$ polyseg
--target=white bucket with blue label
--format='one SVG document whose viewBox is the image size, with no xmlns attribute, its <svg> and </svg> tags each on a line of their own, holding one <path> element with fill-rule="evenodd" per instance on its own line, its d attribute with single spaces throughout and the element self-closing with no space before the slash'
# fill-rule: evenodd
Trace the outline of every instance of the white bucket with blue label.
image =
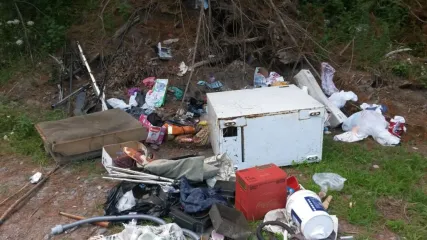
<svg viewBox="0 0 427 240">
<path fill-rule="evenodd" d="M 288 216 L 290 216 L 294 223 L 300 227 L 302 233 L 306 239 L 310 240 L 314 240 L 323 239 L 329 237 L 333 231 L 334 227 L 333 219 L 326 211 L 323 207 L 321 200 L 314 192 L 307 190 L 299 190 L 288 197 L 286 208 Z"/>
</svg>

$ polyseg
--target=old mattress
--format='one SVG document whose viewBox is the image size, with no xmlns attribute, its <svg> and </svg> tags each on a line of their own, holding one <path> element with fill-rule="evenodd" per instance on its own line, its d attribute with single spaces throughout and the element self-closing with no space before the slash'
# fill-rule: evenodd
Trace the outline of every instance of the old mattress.
<svg viewBox="0 0 427 240">
<path fill-rule="evenodd" d="M 86 115 L 73 117 L 56 121 L 43 122 L 36 124 L 36 128 L 43 140 L 45 145 L 45 149 L 58 161 L 64 161 L 75 160 L 85 158 L 92 158 L 101 155 L 102 146 L 130 141 L 138 141 L 145 140 L 147 136 L 147 132 L 137 120 L 127 113 L 119 109 L 113 109 Z"/>
</svg>

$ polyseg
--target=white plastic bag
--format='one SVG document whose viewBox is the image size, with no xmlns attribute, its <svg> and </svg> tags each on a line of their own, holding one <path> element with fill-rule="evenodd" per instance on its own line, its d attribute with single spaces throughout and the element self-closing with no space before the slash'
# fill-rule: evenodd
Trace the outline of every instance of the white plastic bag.
<svg viewBox="0 0 427 240">
<path fill-rule="evenodd" d="M 344 186 L 344 182 L 348 179 L 346 179 L 339 175 L 335 173 L 317 173 L 313 175 L 313 180 L 316 184 L 320 186 L 322 192 L 327 193 L 328 190 L 341 191 Z"/>
<path fill-rule="evenodd" d="M 110 105 L 112 106 L 110 107 L 124 109 L 129 108 L 129 105 L 124 102 L 123 100 L 115 98 L 109 98 L 111 99 L 107 99 L 107 103 Z"/>
<path fill-rule="evenodd" d="M 357 141 L 357 139 L 361 140 L 368 137 L 368 136 L 372 136 L 377 142 L 384 146 L 393 146 L 399 144 L 400 139 L 392 134 L 388 130 L 388 126 L 389 124 L 381 113 L 375 110 L 364 110 L 351 115 L 342 125 L 342 129 L 347 132 L 334 137 L 334 140 L 338 141 L 351 142 Z M 346 139 L 353 139 L 351 140 L 346 141 Z"/>
<path fill-rule="evenodd" d="M 329 99 L 336 107 L 341 108 L 346 104 L 346 102 L 351 100 L 352 101 L 356 102 L 358 99 L 357 95 L 354 92 L 350 91 L 347 92 L 343 91 L 339 91 L 341 92 L 336 92 L 332 94 L 329 98 Z"/>
<path fill-rule="evenodd" d="M 134 206 L 136 205 L 136 200 L 133 194 L 132 190 L 130 190 L 123 195 L 118 202 L 117 201 L 116 207 L 120 213 L 121 212 L 130 209 Z"/>
<path fill-rule="evenodd" d="M 333 94 L 334 93 L 339 91 L 336 87 L 333 81 L 335 70 L 332 66 L 325 62 L 322 62 L 321 66 L 322 68 L 321 81 L 322 89 L 327 96 L 329 96 Z"/>
</svg>

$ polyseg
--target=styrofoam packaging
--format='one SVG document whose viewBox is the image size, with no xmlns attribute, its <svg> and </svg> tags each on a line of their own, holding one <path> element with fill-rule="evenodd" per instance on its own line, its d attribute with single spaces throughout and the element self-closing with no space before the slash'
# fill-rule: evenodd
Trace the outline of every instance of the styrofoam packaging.
<svg viewBox="0 0 427 240">
<path fill-rule="evenodd" d="M 314 192 L 307 190 L 299 190 L 288 197 L 286 208 L 288 216 L 292 218 L 293 222 L 299 226 L 304 237 L 309 240 L 315 240 L 322 239 L 326 238 L 330 236 L 334 229 L 334 223 L 332 218 L 326 211 L 323 207 L 321 200 Z"/>
</svg>

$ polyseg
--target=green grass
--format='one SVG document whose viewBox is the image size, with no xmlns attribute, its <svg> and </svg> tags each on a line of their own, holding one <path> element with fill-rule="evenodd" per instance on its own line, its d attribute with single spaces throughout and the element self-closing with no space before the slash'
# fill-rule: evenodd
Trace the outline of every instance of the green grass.
<svg viewBox="0 0 427 240">
<path fill-rule="evenodd" d="M 304 181 L 303 177 L 301 181 L 305 188 L 317 192 L 321 189 L 312 181 L 311 176 L 315 173 L 328 172 L 337 173 L 347 179 L 344 189 L 340 192 L 327 192 L 334 196 L 329 212 L 350 223 L 361 227 L 371 235 L 379 231 L 385 226 L 390 230 L 408 239 L 423 239 L 427 234 L 427 193 L 421 190 L 420 182 L 427 176 L 427 159 L 421 155 L 407 152 L 404 147 L 383 147 L 376 143 L 366 141 L 361 143 L 341 143 L 335 142 L 329 137 L 325 137 L 323 160 L 316 164 L 302 164 L 294 167 L 303 174 L 311 177 Z M 408 204 L 407 210 L 408 221 L 403 214 L 399 220 L 386 219 L 381 212 L 376 203 L 381 197 L 391 197 L 398 200 L 402 200 Z M 379 169 L 372 169 L 373 164 L 379 165 Z M 348 207 L 350 202 L 355 203 L 353 208 Z"/>
<path fill-rule="evenodd" d="M 58 110 L 52 111 L 40 111 L 40 109 L 36 109 L 29 107 L 23 106 L 19 103 L 15 102 L 9 102 L 4 99 L 0 99 L 0 134 L 1 138 L 0 145 L 0 151 L 5 153 L 9 152 L 29 156 L 40 165 L 45 165 L 51 161 L 51 158 L 45 153 L 42 140 L 35 129 L 34 124 L 42 121 L 46 121 L 60 119 L 65 116 L 64 112 Z M 3 140 L 6 135 L 8 140 Z"/>
</svg>

